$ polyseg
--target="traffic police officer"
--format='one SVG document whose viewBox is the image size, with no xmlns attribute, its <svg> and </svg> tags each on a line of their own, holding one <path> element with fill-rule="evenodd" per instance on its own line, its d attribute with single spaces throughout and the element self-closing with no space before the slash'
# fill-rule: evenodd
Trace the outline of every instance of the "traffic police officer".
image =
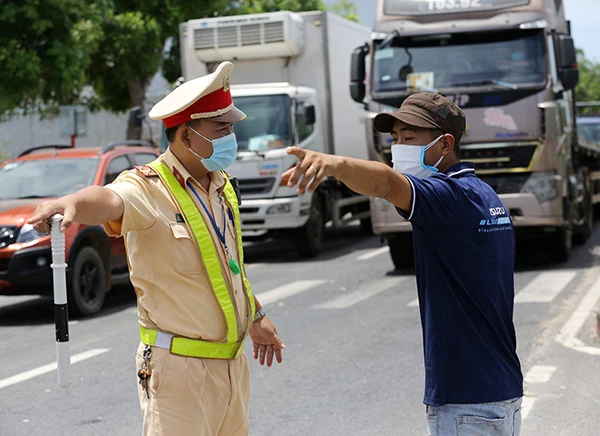
<svg viewBox="0 0 600 436">
<path fill-rule="evenodd" d="M 234 106 L 230 91 L 230 76 L 234 65 L 223 61 L 213 73 L 182 84 L 154 106 L 149 115 L 164 122 L 170 147 L 156 161 L 123 173 L 111 184 L 104 187 L 91 186 L 71 195 L 41 204 L 30 221 L 39 232 L 48 232 L 47 219 L 57 212 L 63 214 L 62 231 L 74 221 L 89 225 L 103 224 L 109 235 L 125 238 L 131 280 L 137 296 L 141 340 L 136 359 L 140 403 L 144 420 L 144 435 L 248 435 L 249 373 L 248 360 L 242 351 L 247 334 L 253 339 L 253 356 L 270 367 L 274 358 L 281 363 L 283 345 L 273 325 L 252 293 L 244 268 L 238 201 L 234 187 L 223 170 L 235 161 L 237 148 L 232 123 L 241 121 L 247 116 Z"/>
<path fill-rule="evenodd" d="M 324 177 L 333 176 L 358 193 L 384 198 L 396 206 L 399 213 L 412 223 L 416 277 L 424 340 L 425 388 L 429 435 L 479 434 L 484 435 L 518 435 L 520 430 L 520 411 L 523 379 L 516 351 L 516 339 L 513 321 L 514 293 L 514 232 L 512 222 L 498 195 L 486 184 L 476 177 L 473 163 L 459 162 L 459 144 L 466 127 L 465 115 L 454 103 L 438 94 L 418 93 L 407 97 L 397 112 L 378 114 L 373 121 L 376 131 L 391 133 L 393 169 L 386 164 L 323 154 L 292 147 L 287 151 L 297 156 L 301 162 L 283 175 L 290 187 L 299 182 L 298 192 L 313 191 Z"/>
</svg>

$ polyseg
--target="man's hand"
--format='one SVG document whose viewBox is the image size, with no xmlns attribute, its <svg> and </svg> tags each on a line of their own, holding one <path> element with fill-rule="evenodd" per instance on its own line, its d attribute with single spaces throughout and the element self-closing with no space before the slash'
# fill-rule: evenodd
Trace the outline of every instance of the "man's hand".
<svg viewBox="0 0 600 436">
<path fill-rule="evenodd" d="M 27 222 L 32 225 L 36 231 L 42 234 L 46 234 L 50 232 L 49 220 L 53 215 L 58 213 L 63 215 L 60 230 L 64 233 L 68 227 L 72 224 L 75 213 L 75 202 L 72 196 L 66 196 L 57 199 L 44 202 L 38 205 L 32 217 Z"/>
<path fill-rule="evenodd" d="M 282 181 L 287 181 L 287 186 L 292 187 L 303 177 L 297 189 L 298 194 L 303 194 L 310 183 L 308 191 L 310 193 L 314 192 L 323 179 L 328 176 L 332 176 L 334 169 L 338 163 L 339 158 L 335 156 L 303 149 L 296 147 L 287 147 L 287 153 L 295 155 L 300 161 L 298 165 L 286 171 L 282 176 Z"/>
<path fill-rule="evenodd" d="M 276 358 L 278 363 L 282 363 L 282 351 L 285 347 L 278 335 L 274 326 L 267 316 L 265 316 L 255 321 L 252 325 L 249 332 L 253 345 L 253 356 L 256 360 L 260 357 L 260 364 L 264 366 L 265 360 L 269 368 L 272 364 L 274 355 Z"/>
</svg>

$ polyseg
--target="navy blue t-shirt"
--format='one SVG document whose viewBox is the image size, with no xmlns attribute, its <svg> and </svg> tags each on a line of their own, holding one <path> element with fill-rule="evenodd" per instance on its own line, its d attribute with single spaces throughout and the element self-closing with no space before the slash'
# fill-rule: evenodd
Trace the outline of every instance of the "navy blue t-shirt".
<svg viewBox="0 0 600 436">
<path fill-rule="evenodd" d="M 473 164 L 464 162 L 452 166 L 446 174 L 438 173 L 423 180 L 406 174 L 413 191 L 410 211 L 397 210 L 412 223 L 416 276 L 424 345 L 425 375 L 425 404 L 436 406 L 455 403 L 461 404 L 500 401 L 522 396 L 523 377 L 516 351 L 516 337 L 513 323 L 515 242 L 512 222 L 500 199 L 491 187 L 476 177 Z"/>
</svg>

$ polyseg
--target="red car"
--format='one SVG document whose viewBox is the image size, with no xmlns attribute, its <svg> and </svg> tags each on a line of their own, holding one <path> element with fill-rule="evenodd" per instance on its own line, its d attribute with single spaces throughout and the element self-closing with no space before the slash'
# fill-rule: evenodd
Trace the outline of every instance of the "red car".
<svg viewBox="0 0 600 436">
<path fill-rule="evenodd" d="M 46 200 L 72 193 L 91 185 L 104 185 L 112 182 L 121 172 L 154 160 L 160 153 L 159 149 L 144 141 L 123 141 L 102 147 L 74 149 L 67 145 L 46 145 L 26 150 L 17 157 L 0 165 L 0 295 L 52 295 L 53 283 L 51 263 L 50 237 L 39 234 L 26 222 L 33 214 L 38 204 Z M 109 238 L 101 226 L 86 226 L 75 223 L 66 231 L 67 280 L 68 304 L 72 314 L 87 316 L 100 312 L 107 292 L 116 280 L 129 277 L 123 240 L 119 238 Z"/>
</svg>

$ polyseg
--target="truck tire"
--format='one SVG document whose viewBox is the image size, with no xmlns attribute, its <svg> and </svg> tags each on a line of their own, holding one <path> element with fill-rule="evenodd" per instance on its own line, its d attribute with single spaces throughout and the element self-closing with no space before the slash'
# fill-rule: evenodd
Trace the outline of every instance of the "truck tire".
<svg viewBox="0 0 600 436">
<path fill-rule="evenodd" d="M 306 258 L 315 257 L 320 253 L 323 243 L 325 228 L 325 223 L 323 207 L 321 199 L 318 194 L 313 194 L 312 198 L 309 218 L 305 225 L 296 230 L 294 237 L 297 250 L 300 256 Z"/>
<path fill-rule="evenodd" d="M 580 216 L 583 217 L 583 222 L 574 227 L 573 238 L 573 243 L 577 245 L 583 245 L 590 236 L 593 230 L 594 209 L 593 205 L 591 187 L 591 183 L 589 177 L 589 172 L 587 168 L 582 168 L 580 171 L 580 177 L 582 178 L 585 192 L 583 201 L 578 206 L 580 209 Z"/>
<path fill-rule="evenodd" d="M 548 251 L 552 259 L 557 262 L 566 262 L 569 258 L 571 253 L 572 245 L 573 233 L 571 229 L 564 227 L 560 228 L 557 228 L 555 232 L 547 235 L 548 241 Z"/>
<path fill-rule="evenodd" d="M 410 232 L 396 234 L 394 237 L 388 239 L 387 241 L 389 248 L 392 261 L 396 269 L 403 269 L 412 268 L 414 265 L 414 255 L 412 237 L 412 233 Z"/>
<path fill-rule="evenodd" d="M 90 316 L 98 313 L 101 309 L 105 300 L 107 288 L 105 267 L 102 259 L 100 255 L 93 247 L 88 246 L 83 248 L 76 254 L 73 266 L 70 272 L 70 276 L 68 286 L 68 304 L 71 315 Z"/>
</svg>

